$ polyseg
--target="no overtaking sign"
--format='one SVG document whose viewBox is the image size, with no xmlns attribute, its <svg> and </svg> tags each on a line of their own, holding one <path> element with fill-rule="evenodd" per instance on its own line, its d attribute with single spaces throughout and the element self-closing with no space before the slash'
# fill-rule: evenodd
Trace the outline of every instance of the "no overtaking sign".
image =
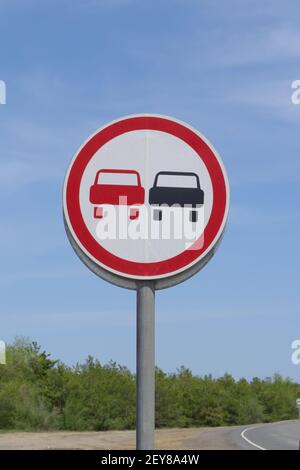
<svg viewBox="0 0 300 470">
<path fill-rule="evenodd" d="M 127 277 L 126 287 L 136 288 L 136 280 L 156 280 L 156 288 L 166 285 L 166 278 L 173 278 L 172 284 L 183 280 L 185 271 L 193 273 L 199 270 L 211 256 L 223 234 L 229 208 L 229 187 L 224 167 L 217 153 L 212 146 L 201 134 L 185 124 L 174 119 L 155 115 L 128 116 L 113 122 L 100 129 L 86 141 L 73 158 L 66 177 L 64 191 L 64 214 L 69 236 L 77 252 L 98 275 L 118 284 Z"/>
</svg>

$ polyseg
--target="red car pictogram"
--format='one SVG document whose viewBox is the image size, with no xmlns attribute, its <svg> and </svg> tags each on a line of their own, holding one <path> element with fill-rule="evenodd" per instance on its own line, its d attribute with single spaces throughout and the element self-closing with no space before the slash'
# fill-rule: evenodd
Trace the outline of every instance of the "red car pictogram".
<svg viewBox="0 0 300 470">
<path fill-rule="evenodd" d="M 94 206 L 94 217 L 100 219 L 104 217 L 103 205 L 107 204 L 112 205 L 117 205 L 138 206 L 144 204 L 145 195 L 145 191 L 141 184 L 141 179 L 139 174 L 136 170 L 113 169 L 102 169 L 97 171 L 94 182 L 90 189 L 90 201 Z M 139 209 L 135 207 L 130 207 L 130 219 L 133 220 L 138 218 L 139 214 Z"/>
</svg>

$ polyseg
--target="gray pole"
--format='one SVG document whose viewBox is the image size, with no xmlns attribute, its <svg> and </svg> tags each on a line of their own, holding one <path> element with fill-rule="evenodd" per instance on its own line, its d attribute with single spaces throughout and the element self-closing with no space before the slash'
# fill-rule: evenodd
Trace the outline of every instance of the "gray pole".
<svg viewBox="0 0 300 470">
<path fill-rule="evenodd" d="M 137 380 L 136 405 L 136 448 L 139 450 L 149 450 L 154 449 L 155 406 L 155 289 L 151 282 L 147 283 L 139 283 L 137 289 L 137 365 L 136 376 Z"/>
</svg>

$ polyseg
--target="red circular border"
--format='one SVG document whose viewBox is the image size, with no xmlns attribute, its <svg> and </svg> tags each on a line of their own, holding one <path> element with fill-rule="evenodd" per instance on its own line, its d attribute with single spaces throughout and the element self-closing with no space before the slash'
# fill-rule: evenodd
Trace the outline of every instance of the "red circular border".
<svg viewBox="0 0 300 470">
<path fill-rule="evenodd" d="M 189 265 L 201 256 L 210 246 L 219 232 L 225 216 L 227 195 L 225 179 L 219 162 L 212 150 L 204 140 L 190 129 L 179 123 L 165 118 L 150 116 L 141 116 L 128 118 L 118 121 L 101 130 L 88 141 L 79 152 L 72 164 L 66 184 L 66 206 L 71 226 L 78 240 L 89 254 L 102 265 L 125 276 L 149 277 L 171 275 Z M 127 132 L 137 130 L 153 130 L 165 132 L 180 138 L 196 152 L 205 164 L 211 178 L 213 190 L 213 205 L 211 215 L 204 232 L 204 244 L 201 249 L 194 250 L 190 248 L 176 256 L 163 261 L 150 263 L 140 263 L 126 260 L 112 254 L 103 248 L 93 237 L 86 226 L 81 213 L 79 198 L 79 193 L 82 176 L 85 169 L 90 160 L 99 149 L 110 140 Z"/>
</svg>

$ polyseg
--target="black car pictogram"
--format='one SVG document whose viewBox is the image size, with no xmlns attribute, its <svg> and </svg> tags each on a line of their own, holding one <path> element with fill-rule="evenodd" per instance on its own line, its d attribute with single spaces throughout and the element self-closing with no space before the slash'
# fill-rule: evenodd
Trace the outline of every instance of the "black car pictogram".
<svg viewBox="0 0 300 470">
<path fill-rule="evenodd" d="M 172 206 L 191 207 L 190 220 L 193 222 L 197 222 L 197 211 L 196 209 L 204 204 L 204 193 L 200 186 L 200 181 L 198 175 L 192 172 L 182 172 L 160 171 L 155 177 L 153 186 L 149 192 L 149 204 L 157 206 Z M 162 210 L 158 209 L 155 210 L 153 215 L 155 220 L 162 220 Z"/>
</svg>

